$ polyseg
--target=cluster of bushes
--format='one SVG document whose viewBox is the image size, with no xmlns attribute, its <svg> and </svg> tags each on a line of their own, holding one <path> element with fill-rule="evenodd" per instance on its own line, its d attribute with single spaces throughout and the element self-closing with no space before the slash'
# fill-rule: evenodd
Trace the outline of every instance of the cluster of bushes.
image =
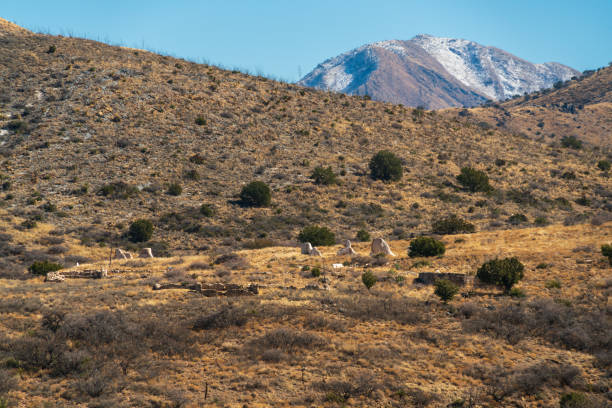
<svg viewBox="0 0 612 408">
<path fill-rule="evenodd" d="M 121 181 L 110 183 L 102 186 L 98 192 L 101 195 L 108 198 L 117 199 L 126 199 L 134 196 L 138 194 L 138 188 Z"/>
<path fill-rule="evenodd" d="M 271 191 L 268 185 L 263 182 L 259 181 L 254 181 L 244 186 L 240 193 L 240 201 L 243 206 L 250 207 L 265 207 L 270 205 L 271 201 Z"/>
<path fill-rule="evenodd" d="M 298 240 L 304 243 L 308 242 L 315 246 L 330 246 L 336 244 L 335 234 L 326 227 L 321 227 L 314 225 L 312 226 L 308 226 L 302 229 L 298 236 Z"/>
<path fill-rule="evenodd" d="M 442 242 L 430 237 L 420 237 L 410 242 L 408 254 L 411 257 L 429 257 L 441 255 L 445 254 L 445 246 Z"/>
<path fill-rule="evenodd" d="M 154 227 L 151 221 L 144 219 L 140 219 L 135 221 L 131 224 L 129 229 L 128 234 L 130 241 L 136 243 L 149 241 L 151 238 L 153 233 Z"/>
<path fill-rule="evenodd" d="M 573 136 L 566 136 L 562 137 L 561 141 L 561 145 L 566 148 L 577 149 L 581 149 L 583 142 L 576 138 L 578 137 L 571 135 Z"/>
<path fill-rule="evenodd" d="M 375 180 L 390 181 L 398 181 L 402 178 L 403 172 L 402 162 L 396 155 L 389 151 L 384 150 L 379 152 L 371 158 L 369 165 L 371 173 L 371 178 Z"/>
<path fill-rule="evenodd" d="M 503 287 L 506 293 L 508 293 L 514 284 L 515 284 L 524 277 L 524 265 L 515 257 L 510 257 L 512 258 L 495 259 L 484 263 L 478 270 L 476 275 L 479 280 L 484 283 L 495 285 Z"/>
<path fill-rule="evenodd" d="M 488 192 L 492 190 L 492 188 L 489 183 L 489 179 L 487 174 L 482 171 L 469 167 L 463 167 L 460 173 L 457 177 L 458 182 L 466 189 L 471 192 Z"/>
<path fill-rule="evenodd" d="M 331 185 L 340 183 L 337 176 L 333 171 L 331 167 L 323 167 L 319 166 L 315 168 L 311 176 L 315 184 L 322 185 Z"/>
<path fill-rule="evenodd" d="M 31 274 L 38 275 L 45 275 L 50 272 L 54 272 L 59 270 L 63 268 L 61 264 L 45 260 L 43 261 L 37 261 L 32 264 L 28 269 Z"/>
<path fill-rule="evenodd" d="M 475 226 L 472 224 L 460 218 L 455 215 L 451 215 L 447 217 L 436 221 L 432 224 L 432 231 L 436 234 L 446 235 L 451 234 L 467 233 L 471 233 L 475 232 Z"/>
</svg>

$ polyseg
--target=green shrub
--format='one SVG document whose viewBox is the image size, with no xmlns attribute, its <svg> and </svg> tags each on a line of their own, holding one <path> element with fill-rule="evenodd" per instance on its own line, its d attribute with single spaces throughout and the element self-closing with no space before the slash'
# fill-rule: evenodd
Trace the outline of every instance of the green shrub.
<svg viewBox="0 0 612 408">
<path fill-rule="evenodd" d="M 321 270 L 320 268 L 315 266 L 311 270 L 311 275 L 314 277 L 320 277 L 321 275 Z"/>
<path fill-rule="evenodd" d="M 576 392 L 571 392 L 562 395 L 559 403 L 561 408 L 587 408 L 592 406 L 587 399 L 584 394 Z"/>
<path fill-rule="evenodd" d="M 299 234 L 297 239 L 301 242 L 310 242 L 314 246 L 329 246 L 334 245 L 336 241 L 334 233 L 330 231 L 327 227 L 321 227 L 312 225 L 314 226 L 306 226 Z"/>
<path fill-rule="evenodd" d="M 450 234 L 467 233 L 471 233 L 475 232 L 475 226 L 472 224 L 460 218 L 455 215 L 451 215 L 446 218 L 435 221 L 432 226 L 432 231 L 437 234 L 445 235 Z"/>
<path fill-rule="evenodd" d="M 369 290 L 376 284 L 377 280 L 376 276 L 370 271 L 368 270 L 369 271 L 365 271 L 362 275 L 362 281 L 365 286 Z"/>
<path fill-rule="evenodd" d="M 114 199 L 126 199 L 135 195 L 138 194 L 138 188 L 121 181 L 105 184 L 100 189 L 98 193 L 103 196 Z"/>
<path fill-rule="evenodd" d="M 197 170 L 193 169 L 189 169 L 191 170 L 188 170 L 183 173 L 183 177 L 184 179 L 198 181 L 200 178 L 200 176 Z"/>
<path fill-rule="evenodd" d="M 561 283 L 560 281 L 556 279 L 551 279 L 553 280 L 550 280 L 545 283 L 545 287 L 548 289 L 557 289 L 561 288 Z"/>
<path fill-rule="evenodd" d="M 27 132 L 28 130 L 28 126 L 26 122 L 19 120 L 13 120 L 8 123 L 5 127 L 7 129 L 16 133 L 17 134 L 22 134 Z"/>
<path fill-rule="evenodd" d="M 379 152 L 371 158 L 369 165 L 371 173 L 371 177 L 376 180 L 391 181 L 397 181 L 401 179 L 403 174 L 403 170 L 401 160 L 396 155 L 389 151 L 384 150 Z"/>
<path fill-rule="evenodd" d="M 265 207 L 270 205 L 271 201 L 271 191 L 267 184 L 263 182 L 259 181 L 254 181 L 243 187 L 243 188 L 240 194 L 240 198 L 242 205 L 250 207 Z"/>
<path fill-rule="evenodd" d="M 534 223 L 537 226 L 545 226 L 549 224 L 549 222 L 547 218 L 543 216 L 539 216 L 535 218 Z"/>
<path fill-rule="evenodd" d="M 482 282 L 499 286 L 504 288 L 504 289 L 507 294 L 515 283 L 516 283 L 524 277 L 524 265 L 515 257 L 512 258 L 496 259 L 486 262 L 477 270 L 477 278 Z"/>
<path fill-rule="evenodd" d="M 357 240 L 361 242 L 365 242 L 370 240 L 371 236 L 370 236 L 369 232 L 364 229 L 360 229 L 357 233 Z"/>
<path fill-rule="evenodd" d="M 612 265 L 612 245 L 610 244 L 605 244 L 601 246 L 601 249 L 602 255 L 608 258 L 610 265 Z"/>
<path fill-rule="evenodd" d="M 44 260 L 46 261 L 38 261 L 33 263 L 28 269 L 31 274 L 38 275 L 45 275 L 50 272 L 58 271 L 64 267 L 60 264 L 51 262 Z"/>
<path fill-rule="evenodd" d="M 315 184 L 322 185 L 329 185 L 338 184 L 338 180 L 336 175 L 333 171 L 331 167 L 323 167 L 319 166 L 314 169 L 312 174 L 309 178 L 313 179 Z"/>
<path fill-rule="evenodd" d="M 561 140 L 561 145 L 566 148 L 577 149 L 581 149 L 582 147 L 582 141 L 576 138 L 578 137 L 571 135 L 573 136 L 564 136 Z"/>
<path fill-rule="evenodd" d="M 452 299 L 459 291 L 459 287 L 452 282 L 446 279 L 440 279 L 436 280 L 434 294 L 440 298 L 445 304 Z"/>
<path fill-rule="evenodd" d="M 179 183 L 175 182 L 172 182 L 168 187 L 167 194 L 169 195 L 176 196 L 180 196 L 182 193 L 182 187 Z"/>
<path fill-rule="evenodd" d="M 610 169 L 612 165 L 611 165 L 610 161 L 606 160 L 601 160 L 597 163 L 597 167 L 602 171 L 606 171 L 610 170 Z"/>
<path fill-rule="evenodd" d="M 202 204 L 200 208 L 200 213 L 204 216 L 209 218 L 213 216 L 214 216 L 215 212 L 213 207 L 211 205 L 207 204 Z"/>
<path fill-rule="evenodd" d="M 464 186 L 468 191 L 473 192 L 487 192 L 493 190 L 489 183 L 489 179 L 487 174 L 482 171 L 469 167 L 465 167 L 461 169 L 461 173 L 457 177 L 458 182 Z"/>
<path fill-rule="evenodd" d="M 413 257 L 430 257 L 445 254 L 445 245 L 441 242 L 433 238 L 429 237 L 419 237 L 414 240 L 410 243 L 408 256 Z"/>
<path fill-rule="evenodd" d="M 514 287 L 508 293 L 509 296 L 515 298 L 525 298 L 526 296 L 526 294 L 522 289 Z"/>
<path fill-rule="evenodd" d="M 513 215 L 509 217 L 508 222 L 513 225 L 516 225 L 527 222 L 528 221 L 526 216 L 525 215 L 521 213 L 516 213 L 518 214 L 513 214 Z"/>
<path fill-rule="evenodd" d="M 144 219 L 140 219 L 133 222 L 130 226 L 128 234 L 130 241 L 137 243 L 140 242 L 145 242 L 151 239 L 154 227 L 151 221 Z"/>
<path fill-rule="evenodd" d="M 196 125 L 201 126 L 205 126 L 207 123 L 206 119 L 202 116 L 201 115 L 197 117 L 196 116 L 195 123 Z"/>
</svg>

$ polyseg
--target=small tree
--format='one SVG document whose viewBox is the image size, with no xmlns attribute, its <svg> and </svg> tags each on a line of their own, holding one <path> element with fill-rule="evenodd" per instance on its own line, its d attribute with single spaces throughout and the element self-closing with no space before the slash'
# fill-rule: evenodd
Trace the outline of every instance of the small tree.
<svg viewBox="0 0 612 408">
<path fill-rule="evenodd" d="M 371 177 L 376 180 L 391 181 L 398 181 L 402 178 L 403 170 L 401 160 L 396 155 L 389 151 L 384 150 L 379 152 L 371 158 L 369 165 L 371 172 Z"/>
<path fill-rule="evenodd" d="M 364 229 L 360 229 L 357 233 L 357 240 L 361 242 L 365 242 L 370 240 L 371 236 L 370 236 L 369 232 Z"/>
<path fill-rule="evenodd" d="M 561 145 L 566 148 L 577 149 L 581 149 L 582 147 L 582 141 L 577 138 L 578 137 L 571 135 L 573 136 L 564 136 L 561 140 Z"/>
<path fill-rule="evenodd" d="M 598 168 L 602 171 L 609 171 L 612 165 L 609 160 L 600 160 L 597 165 Z"/>
<path fill-rule="evenodd" d="M 200 208 L 200 213 L 204 216 L 209 218 L 213 216 L 215 214 L 215 210 L 214 209 L 211 205 L 207 204 L 202 204 Z"/>
<path fill-rule="evenodd" d="M 465 167 L 461 169 L 461 173 L 457 176 L 457 180 L 470 192 L 487 192 L 493 190 L 489 183 L 489 179 L 487 174 L 482 171 L 469 167 Z"/>
<path fill-rule="evenodd" d="M 306 226 L 299 234 L 297 239 L 301 242 L 308 242 L 315 246 L 329 246 L 334 245 L 336 241 L 334 233 L 326 227 L 321 227 L 313 225 L 314 226 Z"/>
<path fill-rule="evenodd" d="M 473 233 L 475 230 L 475 226 L 472 224 L 460 218 L 455 215 L 451 215 L 447 217 L 436 221 L 432 224 L 432 231 L 437 234 L 445 235 L 449 234 L 468 233 Z"/>
<path fill-rule="evenodd" d="M 128 232 L 129 240 L 136 243 L 141 242 L 145 242 L 151 239 L 154 227 L 151 221 L 144 219 L 140 219 L 135 221 L 131 224 Z"/>
<path fill-rule="evenodd" d="M 414 240 L 410 243 L 409 252 L 409 257 L 430 257 L 444 254 L 445 250 L 445 247 L 443 243 L 433 238 L 429 237 L 419 237 Z"/>
<path fill-rule="evenodd" d="M 318 166 L 314 169 L 310 179 L 313 179 L 314 183 L 320 185 L 327 185 L 338 184 L 338 180 L 336 175 L 332 170 L 331 166 L 327 167 Z"/>
<path fill-rule="evenodd" d="M 455 284 L 449 280 L 445 279 L 436 280 L 434 294 L 438 296 L 444 303 L 446 303 L 451 300 L 459 291 L 459 287 Z"/>
<path fill-rule="evenodd" d="M 605 244 L 601 246 L 601 251 L 603 256 L 607 257 L 611 266 L 612 266 L 612 244 Z"/>
<path fill-rule="evenodd" d="M 38 261 L 33 263 L 28 269 L 31 274 L 38 275 L 45 275 L 49 272 L 57 271 L 63 268 L 63 266 L 57 263 L 52 262 L 46 261 Z"/>
<path fill-rule="evenodd" d="M 182 193 L 182 188 L 180 184 L 176 182 L 174 182 L 170 184 L 167 191 L 167 194 L 174 196 L 180 196 Z"/>
<path fill-rule="evenodd" d="M 243 188 L 240 194 L 241 201 L 244 206 L 253 207 L 265 207 L 270 205 L 271 201 L 271 191 L 269 187 L 266 183 L 259 181 L 254 181 L 243 187 Z"/>
<path fill-rule="evenodd" d="M 365 286 L 369 290 L 376 284 L 377 280 L 376 276 L 370 271 L 368 270 L 369 271 L 365 271 L 362 275 L 362 281 Z"/>
<path fill-rule="evenodd" d="M 505 292 L 508 293 L 514 284 L 516 283 L 524 277 L 524 265 L 515 257 L 512 258 L 496 259 L 486 262 L 477 270 L 477 278 L 484 283 L 491 284 L 503 287 Z"/>
</svg>

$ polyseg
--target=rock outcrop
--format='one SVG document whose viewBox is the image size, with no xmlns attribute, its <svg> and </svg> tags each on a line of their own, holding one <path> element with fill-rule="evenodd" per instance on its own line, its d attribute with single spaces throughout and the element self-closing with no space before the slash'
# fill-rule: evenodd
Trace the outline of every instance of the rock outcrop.
<svg viewBox="0 0 612 408">
<path fill-rule="evenodd" d="M 318 256 L 322 256 L 321 252 L 315 247 L 312 246 L 311 243 L 307 242 L 301 246 L 301 253 L 305 255 Z"/>
<path fill-rule="evenodd" d="M 389 246 L 384 239 L 380 238 L 377 238 L 372 241 L 371 250 L 371 256 L 375 256 L 381 254 L 382 254 L 394 257 L 396 256 L 391 250 Z"/>
<path fill-rule="evenodd" d="M 356 255 L 356 253 L 352 247 L 351 241 L 349 240 L 345 240 L 344 243 L 344 248 L 341 248 L 337 253 L 338 256 L 344 255 L 348 255 L 353 256 L 351 255 Z"/>
<path fill-rule="evenodd" d="M 127 251 L 125 251 L 119 248 L 116 248 L 115 253 L 115 259 L 125 260 L 127 259 L 131 259 L 133 258 L 131 253 Z"/>
<path fill-rule="evenodd" d="M 142 258 L 154 258 L 154 256 L 151 248 L 142 248 L 140 251 L 139 257 Z"/>
</svg>

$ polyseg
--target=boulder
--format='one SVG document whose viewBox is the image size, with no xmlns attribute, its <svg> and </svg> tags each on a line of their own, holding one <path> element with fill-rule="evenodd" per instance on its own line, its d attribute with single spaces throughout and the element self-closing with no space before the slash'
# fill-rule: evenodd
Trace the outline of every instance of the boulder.
<svg viewBox="0 0 612 408">
<path fill-rule="evenodd" d="M 322 255 L 320 251 L 315 247 L 313 247 L 310 253 L 311 256 L 317 256 L 322 257 Z"/>
<path fill-rule="evenodd" d="M 372 241 L 371 250 L 371 256 L 376 256 L 374 255 L 382 254 L 391 256 L 395 257 L 396 256 L 391 250 L 389 246 L 384 239 L 380 238 L 377 238 Z"/>
<path fill-rule="evenodd" d="M 119 248 L 116 248 L 115 253 L 115 259 L 128 259 L 127 254 L 127 252 Z"/>
<path fill-rule="evenodd" d="M 139 257 L 142 258 L 154 258 L 153 254 L 152 253 L 152 249 L 150 248 L 142 248 L 140 251 Z"/>
<path fill-rule="evenodd" d="M 344 244 L 344 248 L 340 249 L 337 253 L 338 256 L 345 255 L 349 255 L 351 256 L 356 254 L 356 253 L 352 247 L 350 240 L 345 240 Z"/>
<path fill-rule="evenodd" d="M 301 247 L 301 253 L 305 255 L 310 255 L 312 251 L 313 248 L 310 242 L 305 242 Z"/>
</svg>

